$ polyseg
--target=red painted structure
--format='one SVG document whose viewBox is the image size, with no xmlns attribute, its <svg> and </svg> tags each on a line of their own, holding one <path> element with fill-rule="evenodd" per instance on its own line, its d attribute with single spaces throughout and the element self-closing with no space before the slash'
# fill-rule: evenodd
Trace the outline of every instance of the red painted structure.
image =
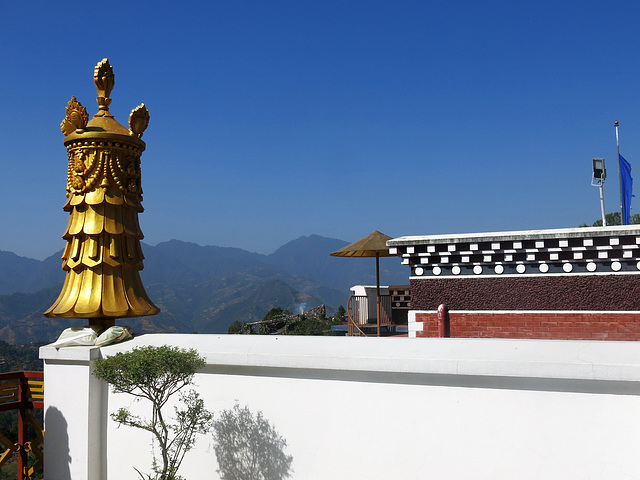
<svg viewBox="0 0 640 480">
<path fill-rule="evenodd" d="M 0 469 L 15 451 L 18 455 L 18 480 L 27 480 L 43 466 L 43 456 L 40 448 L 43 438 L 43 428 L 33 415 L 34 409 L 44 409 L 44 372 L 22 371 L 16 372 L 0 373 L 0 411 L 17 410 L 18 418 L 18 443 L 12 444 L 5 436 L 0 434 L 0 441 L 6 449 L 0 455 Z M 36 462 L 32 467 L 28 467 L 28 458 L 30 454 L 35 456 Z M 34 437 L 28 434 L 30 424 L 34 432 Z"/>
<path fill-rule="evenodd" d="M 444 303 L 450 310 L 450 336 L 467 337 L 604 340 L 640 340 L 640 228 L 636 225 L 607 227 L 406 237 L 401 237 L 387 241 L 391 252 L 401 257 L 403 264 L 410 266 L 411 308 L 408 315 L 409 335 L 417 337 L 445 336 L 442 313 L 435 310 Z"/>
<path fill-rule="evenodd" d="M 441 304 L 438 308 L 437 312 L 438 332 L 438 336 L 442 338 L 449 337 L 451 336 L 450 331 L 450 319 L 448 307 L 444 304 Z"/>
</svg>

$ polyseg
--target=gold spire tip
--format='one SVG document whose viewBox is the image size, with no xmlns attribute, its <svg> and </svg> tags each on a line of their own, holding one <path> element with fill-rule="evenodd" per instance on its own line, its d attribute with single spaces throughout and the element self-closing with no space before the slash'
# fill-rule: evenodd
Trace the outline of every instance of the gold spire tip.
<svg viewBox="0 0 640 480">
<path fill-rule="evenodd" d="M 109 62 L 108 58 L 105 58 L 98 63 L 94 69 L 94 80 L 98 95 L 97 100 L 99 107 L 99 112 L 95 116 L 111 116 L 108 112 L 108 108 L 111 102 L 110 94 L 115 84 L 115 77 L 113 73 L 113 69 Z"/>
</svg>

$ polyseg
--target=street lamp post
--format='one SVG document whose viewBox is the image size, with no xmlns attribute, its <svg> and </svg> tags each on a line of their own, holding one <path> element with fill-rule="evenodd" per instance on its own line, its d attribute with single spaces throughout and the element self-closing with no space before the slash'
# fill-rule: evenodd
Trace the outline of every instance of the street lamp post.
<svg viewBox="0 0 640 480">
<path fill-rule="evenodd" d="M 603 186 L 606 176 L 605 160 L 602 158 L 592 158 L 593 168 L 593 173 L 591 185 L 599 187 L 602 221 L 602 225 L 606 227 L 605 206 L 604 201 Z"/>
</svg>

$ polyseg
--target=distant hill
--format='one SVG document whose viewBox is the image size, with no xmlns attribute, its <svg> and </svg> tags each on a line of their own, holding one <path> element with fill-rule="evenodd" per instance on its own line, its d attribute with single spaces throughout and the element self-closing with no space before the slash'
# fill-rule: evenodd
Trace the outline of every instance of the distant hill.
<svg viewBox="0 0 640 480">
<path fill-rule="evenodd" d="M 233 321 L 250 322 L 261 320 L 271 308 L 278 307 L 295 312 L 324 304 L 331 311 L 347 303 L 350 287 L 356 284 L 375 284 L 375 261 L 370 258 L 331 258 L 330 253 L 348 244 L 344 241 L 312 235 L 301 237 L 284 245 L 270 255 L 263 255 L 236 248 L 205 246 L 174 240 L 153 246 L 143 245 L 145 268 L 140 274 L 150 297 L 162 311 L 158 316 L 122 319 L 118 323 L 132 326 L 137 333 L 174 332 L 225 333 Z M 61 320 L 45 318 L 42 313 L 55 301 L 64 280 L 59 253 L 41 261 L 20 257 L 10 252 L 0 252 L 0 340 L 15 344 L 54 340 L 65 327 L 85 325 L 82 319 Z M 408 284 L 409 271 L 397 257 L 381 258 L 381 283 L 386 284 Z"/>
<path fill-rule="evenodd" d="M 0 251 L 0 295 L 9 294 L 19 292 L 34 292 L 51 286 L 52 284 L 64 281 L 64 273 L 61 269 L 61 258 L 62 252 L 53 255 L 42 261 L 32 259 L 18 256 L 12 252 Z"/>
<path fill-rule="evenodd" d="M 375 259 L 367 257 L 353 257 L 347 258 L 330 256 L 331 253 L 347 245 L 346 241 L 322 237 L 318 235 L 302 236 L 282 246 L 272 254 L 267 256 L 267 263 L 295 274 L 312 278 L 316 281 L 326 285 L 332 285 L 348 294 L 350 287 L 354 285 L 376 285 Z M 380 261 L 380 269 L 381 283 L 388 285 L 408 283 L 409 271 L 407 267 L 402 266 L 398 257 L 382 257 Z"/>
</svg>

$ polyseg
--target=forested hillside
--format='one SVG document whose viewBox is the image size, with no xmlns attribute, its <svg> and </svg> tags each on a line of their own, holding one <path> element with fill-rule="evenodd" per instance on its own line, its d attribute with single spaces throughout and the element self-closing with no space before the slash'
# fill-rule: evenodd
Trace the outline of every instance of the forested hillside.
<svg viewBox="0 0 640 480">
<path fill-rule="evenodd" d="M 43 366 L 42 362 L 39 358 L 39 348 L 44 343 L 37 343 L 22 345 L 12 345 L 4 341 L 0 341 L 0 373 L 19 371 L 43 371 Z"/>
</svg>

